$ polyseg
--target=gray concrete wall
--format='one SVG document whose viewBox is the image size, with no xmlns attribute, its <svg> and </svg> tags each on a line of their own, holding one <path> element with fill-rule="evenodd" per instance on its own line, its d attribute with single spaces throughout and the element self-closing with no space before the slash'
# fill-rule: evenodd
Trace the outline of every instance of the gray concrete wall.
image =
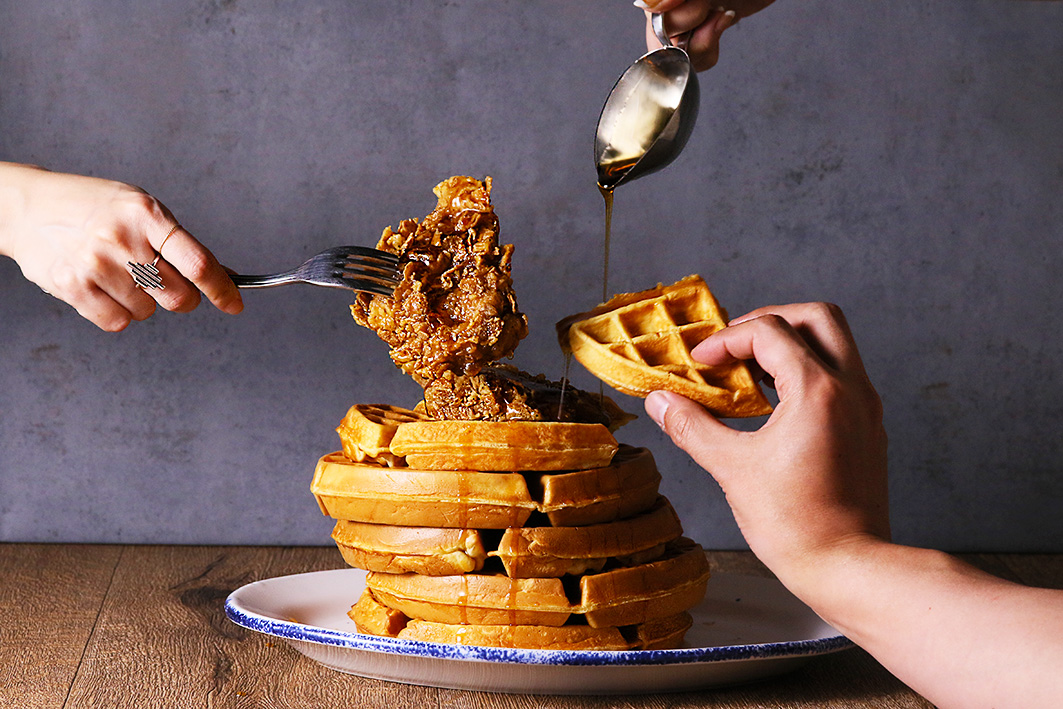
<svg viewBox="0 0 1063 709">
<path fill-rule="evenodd" d="M 1063 3 L 1011 0 L 852 3 L 780 0 L 777 6 L 727 32 L 722 62 L 702 78 L 701 118 L 688 150 L 671 169 L 617 192 L 611 290 L 636 290 L 699 271 L 734 316 L 765 303 L 833 300 L 845 308 L 886 408 L 896 537 L 948 549 L 1063 550 L 1063 338 L 1059 337 L 1063 264 Z M 516 244 L 515 283 L 532 330 L 515 363 L 557 377 L 563 366 L 551 325 L 599 300 L 602 211 L 591 158 L 594 125 L 607 89 L 642 49 L 639 14 L 626 2 L 206 2 L 44 0 L 0 4 L 0 158 L 130 181 L 154 193 L 230 267 L 247 273 L 280 269 L 334 244 L 373 244 L 383 227 L 431 210 L 433 184 L 452 174 L 492 175 L 504 239 Z M 162 313 L 117 335 L 105 334 L 23 280 L 15 263 L 0 260 L 0 540 L 326 544 L 330 527 L 307 490 L 316 457 L 339 446 L 333 429 L 352 402 L 414 403 L 417 388 L 391 366 L 382 343 L 350 320 L 344 293 L 307 287 L 247 293 L 245 314 L 229 318 L 204 305 L 188 317 Z M 688 532 L 709 547 L 743 546 L 716 485 L 641 416 L 620 438 L 652 447 Z M 641 401 L 620 397 L 621 404 L 641 414 Z M 581 369 L 577 384 L 595 386 Z"/>
</svg>

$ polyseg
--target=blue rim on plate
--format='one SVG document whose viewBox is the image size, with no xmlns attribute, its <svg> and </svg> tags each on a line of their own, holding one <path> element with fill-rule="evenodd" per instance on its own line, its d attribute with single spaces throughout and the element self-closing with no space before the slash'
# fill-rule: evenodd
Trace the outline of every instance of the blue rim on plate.
<svg viewBox="0 0 1063 709">
<path fill-rule="evenodd" d="M 824 654 L 852 647 L 853 643 L 842 635 L 821 638 L 781 642 L 665 650 L 599 651 L 539 650 L 456 645 L 373 636 L 318 627 L 263 616 L 238 608 L 230 595 L 225 604 L 226 615 L 235 623 L 248 629 L 290 640 L 309 642 L 351 649 L 439 659 L 537 665 L 573 665 L 596 666 L 619 665 L 665 665 L 806 656 Z"/>
</svg>

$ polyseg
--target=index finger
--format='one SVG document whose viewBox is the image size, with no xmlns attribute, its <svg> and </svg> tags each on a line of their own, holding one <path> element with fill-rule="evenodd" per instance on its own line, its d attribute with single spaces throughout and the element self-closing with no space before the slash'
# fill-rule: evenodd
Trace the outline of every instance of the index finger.
<svg viewBox="0 0 1063 709">
<path fill-rule="evenodd" d="M 731 321 L 731 326 L 765 315 L 775 315 L 785 320 L 806 343 L 826 364 L 835 369 L 862 372 L 864 368 L 854 339 L 844 314 L 838 306 L 828 303 L 817 302 L 763 307 Z"/>
<path fill-rule="evenodd" d="M 785 397 L 785 389 L 792 384 L 803 381 L 814 372 L 824 372 L 826 365 L 807 343 L 784 318 L 774 313 L 765 313 L 724 328 L 712 334 L 693 349 L 691 353 L 695 360 L 710 366 L 724 365 L 741 360 L 754 360 L 774 381 L 781 400 Z"/>
<path fill-rule="evenodd" d="M 199 242 L 183 227 L 178 225 L 168 237 L 153 234 L 148 240 L 160 255 L 182 275 L 194 284 L 218 309 L 230 314 L 242 312 L 243 305 L 240 293 L 225 269 L 211 252 Z M 159 244 L 154 243 L 156 238 L 160 239 Z"/>
</svg>

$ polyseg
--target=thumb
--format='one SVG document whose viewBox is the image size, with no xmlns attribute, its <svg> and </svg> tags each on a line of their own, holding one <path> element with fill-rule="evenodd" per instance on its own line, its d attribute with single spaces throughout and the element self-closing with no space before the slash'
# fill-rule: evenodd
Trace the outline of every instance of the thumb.
<svg viewBox="0 0 1063 709">
<path fill-rule="evenodd" d="M 678 394 L 668 391 L 653 391 L 645 399 L 645 408 L 651 419 L 655 421 L 677 446 L 686 452 L 702 467 L 715 476 L 714 470 L 722 452 L 731 450 L 739 434 L 719 421 L 700 405 Z"/>
</svg>

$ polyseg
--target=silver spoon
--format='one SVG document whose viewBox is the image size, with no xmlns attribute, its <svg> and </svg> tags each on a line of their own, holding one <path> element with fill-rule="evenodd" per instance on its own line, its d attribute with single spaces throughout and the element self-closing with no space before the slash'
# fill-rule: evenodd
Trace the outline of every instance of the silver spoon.
<svg viewBox="0 0 1063 709">
<path fill-rule="evenodd" d="M 653 31 L 664 46 L 644 55 L 628 68 L 615 84 L 604 105 L 598 123 L 595 141 L 595 155 L 599 185 L 607 190 L 661 169 L 671 163 L 684 148 L 696 122 L 700 100 L 700 93 L 695 71 L 687 53 L 681 46 L 674 46 L 664 30 L 661 14 L 654 14 L 652 18 Z"/>
</svg>

